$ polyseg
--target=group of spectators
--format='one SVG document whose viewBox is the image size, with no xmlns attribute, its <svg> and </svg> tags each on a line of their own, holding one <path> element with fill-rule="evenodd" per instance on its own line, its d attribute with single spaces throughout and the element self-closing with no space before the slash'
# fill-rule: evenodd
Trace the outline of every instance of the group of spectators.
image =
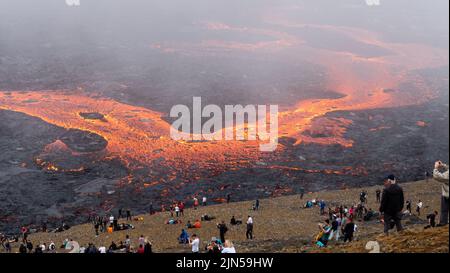
<svg viewBox="0 0 450 273">
<path fill-rule="evenodd" d="M 405 202 L 404 193 L 402 187 L 398 184 L 395 175 L 389 175 L 384 180 L 384 190 L 376 189 L 376 202 L 380 204 L 379 213 L 372 210 L 371 208 L 367 209 L 365 205 L 367 202 L 367 192 L 364 191 L 360 193 L 360 203 L 351 207 L 350 209 L 344 206 L 336 207 L 334 210 L 329 207 L 329 217 L 324 222 L 319 224 L 319 233 L 316 238 L 316 243 L 319 247 L 323 247 L 327 246 L 328 242 L 333 239 L 339 240 L 341 233 L 344 235 L 344 242 L 348 241 L 352 241 L 354 233 L 358 229 L 353 219 L 358 218 L 364 221 L 369 221 L 377 218 L 381 216 L 381 221 L 384 225 L 384 234 L 389 235 L 390 230 L 395 228 L 399 232 L 403 230 L 402 219 L 405 215 L 412 215 L 412 200 L 406 200 L 406 209 L 404 212 Z M 442 184 L 440 220 L 438 225 L 437 220 L 439 213 L 437 210 L 427 215 L 428 225 L 424 228 L 430 228 L 447 225 L 449 217 L 449 170 L 448 166 L 440 161 L 436 161 L 433 172 L 433 178 Z M 325 202 L 323 201 L 312 200 L 307 202 L 304 207 L 309 208 L 315 205 L 320 206 L 320 214 L 323 215 L 323 209 L 321 205 Z M 422 200 L 419 200 L 416 206 L 417 217 L 421 215 L 422 208 L 424 207 Z"/>
</svg>

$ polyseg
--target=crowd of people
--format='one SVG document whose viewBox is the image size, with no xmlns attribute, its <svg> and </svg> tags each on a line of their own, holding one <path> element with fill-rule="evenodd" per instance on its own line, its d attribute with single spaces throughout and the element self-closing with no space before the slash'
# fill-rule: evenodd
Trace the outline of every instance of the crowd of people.
<svg viewBox="0 0 450 273">
<path fill-rule="evenodd" d="M 329 207 L 329 216 L 324 222 L 319 224 L 319 232 L 315 240 L 318 247 L 326 247 L 329 242 L 334 239 L 338 242 L 341 237 L 344 242 L 351 241 L 358 227 L 355 223 L 355 219 L 366 221 L 370 221 L 375 218 L 384 225 L 384 234 L 388 236 L 391 230 L 395 228 L 399 232 L 403 231 L 402 219 L 413 214 L 411 200 L 405 200 L 403 189 L 398 183 L 395 175 L 389 175 L 384 180 L 384 190 L 377 189 L 375 193 L 376 202 L 380 204 L 379 213 L 370 208 L 366 208 L 368 193 L 363 190 L 360 194 L 360 203 L 349 208 L 342 205 L 333 209 Z M 436 220 L 440 212 L 436 210 L 426 216 L 428 222 L 424 229 L 447 225 L 449 217 L 448 203 L 449 195 L 449 169 L 447 165 L 440 161 L 436 161 L 434 168 L 433 175 L 434 180 L 442 183 L 442 187 L 440 220 L 438 225 Z M 324 200 L 314 199 L 306 202 L 303 208 L 311 208 L 317 205 L 320 209 L 320 214 L 323 215 Z M 416 216 L 420 218 L 424 205 L 423 201 L 419 199 L 416 205 Z M 406 203 L 406 211 L 404 209 Z"/>
<path fill-rule="evenodd" d="M 359 195 L 359 202 L 351 205 L 330 203 L 318 198 L 306 201 L 303 206 L 304 209 L 318 208 L 320 216 L 324 218 L 323 222 L 318 225 L 318 232 L 314 240 L 317 247 L 325 247 L 331 242 L 352 242 L 358 230 L 357 221 L 369 222 L 374 221 L 384 224 L 383 232 L 388 236 L 393 228 L 400 232 L 404 229 L 402 222 L 403 217 L 413 215 L 413 200 L 405 200 L 403 189 L 398 183 L 395 175 L 389 175 L 383 180 L 384 188 L 375 190 L 375 198 L 380 207 L 377 211 L 368 206 L 369 192 L 361 191 Z M 203 248 L 199 237 L 195 231 L 191 236 L 188 231 L 202 228 L 202 222 L 209 222 L 217 218 L 207 214 L 203 214 L 200 219 L 193 221 L 188 220 L 178 237 L 178 243 L 185 245 L 189 245 L 193 253 L 205 252 L 212 253 L 237 253 L 232 241 L 226 238 L 229 228 L 223 220 L 217 223 L 217 237 L 213 237 Z M 134 244 L 127 234 L 123 240 L 118 243 L 112 242 L 109 247 L 102 246 L 98 247 L 92 243 L 82 246 L 70 239 L 66 239 L 61 245 L 59 249 L 69 252 L 84 253 L 138 253 L 145 254 L 152 253 L 152 244 L 148 238 L 142 235 L 135 239 L 138 244 Z M 448 191 L 449 174 L 448 165 L 438 161 L 434 165 L 433 178 L 442 184 L 441 204 L 440 211 L 436 210 L 426 216 L 427 222 L 426 229 L 448 224 L 449 213 L 448 208 L 449 189 Z M 130 222 L 139 218 L 133 219 L 131 210 L 118 209 L 117 218 L 114 214 L 106 215 L 94 215 L 90 217 L 96 237 L 103 233 L 111 233 L 135 228 Z M 5 252 L 12 252 L 12 244 L 19 243 L 19 253 L 56 253 L 58 249 L 53 241 L 46 243 L 41 243 L 36 246 L 27 238 L 31 231 L 26 227 L 21 227 L 20 236 L 9 237 L 1 234 L 1 245 Z M 171 225 L 184 223 L 179 218 L 184 217 L 185 202 L 174 202 L 169 208 L 170 219 L 165 223 Z M 245 237 L 249 240 L 254 239 L 254 221 L 252 216 L 248 215 L 246 222 Z M 417 200 L 415 208 L 415 215 L 419 217 L 425 207 L 423 200 Z M 233 215 L 229 222 L 230 226 L 238 226 L 245 223 Z M 53 232 L 60 232 L 70 229 L 64 222 L 60 227 L 56 228 Z M 260 202 L 258 198 L 253 204 L 251 210 L 256 211 L 260 210 Z M 198 197 L 193 197 L 193 210 L 197 209 L 200 203 Z M 207 198 L 202 197 L 201 206 L 207 206 Z M 299 198 L 303 199 L 304 191 L 303 187 Z M 41 231 L 48 232 L 47 228 L 44 224 Z M 227 194 L 227 204 L 231 197 Z M 150 214 L 154 213 L 152 205 Z M 125 222 L 119 223 L 123 217 Z"/>
</svg>

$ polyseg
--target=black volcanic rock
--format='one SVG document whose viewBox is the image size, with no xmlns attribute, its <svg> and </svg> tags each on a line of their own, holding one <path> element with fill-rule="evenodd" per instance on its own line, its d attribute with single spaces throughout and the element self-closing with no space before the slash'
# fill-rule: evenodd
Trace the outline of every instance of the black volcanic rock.
<svg viewBox="0 0 450 273">
<path fill-rule="evenodd" d="M 63 142 L 73 150 L 79 152 L 96 152 L 105 149 L 108 143 L 104 138 L 99 135 L 92 133 L 79 130 L 75 129 L 69 129 L 66 133 L 61 136 L 60 139 Z"/>
<path fill-rule="evenodd" d="M 106 120 L 103 114 L 96 112 L 80 112 L 79 115 L 85 119 L 98 120 L 106 121 Z"/>
</svg>

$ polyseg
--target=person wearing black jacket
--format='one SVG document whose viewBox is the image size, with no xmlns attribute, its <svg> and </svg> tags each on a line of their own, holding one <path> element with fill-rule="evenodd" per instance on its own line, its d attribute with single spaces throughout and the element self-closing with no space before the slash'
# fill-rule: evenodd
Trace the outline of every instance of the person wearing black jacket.
<svg viewBox="0 0 450 273">
<path fill-rule="evenodd" d="M 224 243 L 225 241 L 225 235 L 228 230 L 228 229 L 224 221 L 221 222 L 221 223 L 217 225 L 218 229 L 219 229 L 221 242 Z"/>
<path fill-rule="evenodd" d="M 383 191 L 380 208 L 380 212 L 384 214 L 384 232 L 387 236 L 392 225 L 396 227 L 398 232 L 403 230 L 401 223 L 402 215 L 402 211 L 404 207 L 404 196 L 403 189 L 397 184 L 393 175 L 391 175 L 386 178 L 384 183 L 385 187 Z"/>
</svg>

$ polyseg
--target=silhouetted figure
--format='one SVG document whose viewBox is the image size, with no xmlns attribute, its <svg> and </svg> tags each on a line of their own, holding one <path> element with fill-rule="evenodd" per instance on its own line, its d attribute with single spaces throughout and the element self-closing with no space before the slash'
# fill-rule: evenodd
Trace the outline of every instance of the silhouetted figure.
<svg viewBox="0 0 450 273">
<path fill-rule="evenodd" d="M 383 191 L 382 198 L 379 211 L 384 214 L 384 234 L 388 235 L 390 228 L 396 226 L 398 231 L 404 230 L 401 224 L 402 215 L 402 211 L 404 206 L 404 197 L 403 190 L 396 182 L 395 176 L 391 175 L 386 178 L 384 183 L 385 187 Z"/>
</svg>

